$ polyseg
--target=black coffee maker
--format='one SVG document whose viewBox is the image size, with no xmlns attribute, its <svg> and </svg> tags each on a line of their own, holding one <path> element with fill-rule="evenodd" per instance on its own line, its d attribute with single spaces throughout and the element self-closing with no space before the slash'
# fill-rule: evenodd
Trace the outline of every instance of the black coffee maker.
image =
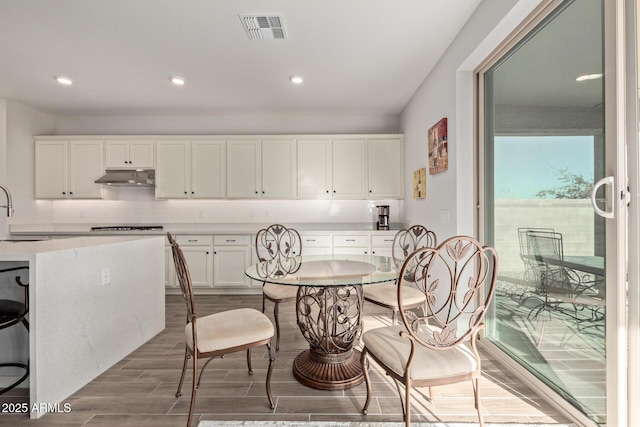
<svg viewBox="0 0 640 427">
<path fill-rule="evenodd" d="M 389 223 L 389 205 L 377 205 L 378 213 L 377 230 L 390 230 Z"/>
</svg>

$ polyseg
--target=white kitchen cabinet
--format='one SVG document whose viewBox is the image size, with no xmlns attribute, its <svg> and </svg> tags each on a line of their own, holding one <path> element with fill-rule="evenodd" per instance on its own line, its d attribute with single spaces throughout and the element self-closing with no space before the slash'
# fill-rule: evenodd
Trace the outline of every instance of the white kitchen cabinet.
<svg viewBox="0 0 640 427">
<path fill-rule="evenodd" d="M 392 247 L 395 235 L 395 232 L 391 232 L 382 234 L 376 234 L 381 232 L 377 232 L 371 236 L 371 254 L 374 255 L 390 257 L 392 256 Z"/>
<path fill-rule="evenodd" d="M 368 198 L 367 183 L 367 140 L 363 138 L 347 138 L 333 139 L 328 138 L 324 139 L 302 139 L 298 141 L 298 198 L 332 199 L 364 199 Z"/>
<path fill-rule="evenodd" d="M 261 191 L 261 197 L 275 199 L 294 199 L 297 195 L 297 145 L 295 139 L 263 140 L 261 144 L 261 168 L 262 172 Z"/>
<path fill-rule="evenodd" d="M 184 255 L 189 271 L 193 288 L 211 288 L 213 285 L 213 255 L 212 236 L 204 235 L 177 235 L 173 237 L 179 245 Z M 171 246 L 166 247 L 165 284 L 168 288 L 178 288 L 179 284 L 177 281 L 171 248 Z"/>
<path fill-rule="evenodd" d="M 365 255 L 370 253 L 369 234 L 365 235 L 333 235 L 333 254 L 360 254 Z"/>
<path fill-rule="evenodd" d="M 226 162 L 226 142 L 218 140 L 191 141 L 191 185 L 190 194 L 191 198 L 225 198 Z"/>
<path fill-rule="evenodd" d="M 367 199 L 367 178 L 366 169 L 367 143 L 366 139 L 334 139 L 332 142 L 332 162 L 333 184 L 333 194 L 334 198 L 345 199 Z"/>
<path fill-rule="evenodd" d="M 41 199 L 97 199 L 102 198 L 102 186 L 94 182 L 104 174 L 103 149 L 103 142 L 99 140 L 76 140 L 72 141 L 54 140 L 36 140 L 35 151 L 35 197 Z"/>
<path fill-rule="evenodd" d="M 158 142 L 156 146 L 156 174 L 155 197 L 159 199 L 168 198 L 190 198 L 189 168 L 190 150 L 189 141 L 181 140 L 164 140 Z"/>
<path fill-rule="evenodd" d="M 301 234 L 301 240 L 302 252 L 303 256 L 316 255 L 328 255 L 332 253 L 332 240 L 331 235 L 307 234 Z"/>
<path fill-rule="evenodd" d="M 320 138 L 318 139 L 302 139 L 298 140 L 297 149 L 297 177 L 298 197 L 302 199 L 327 199 L 332 198 L 333 183 L 332 182 L 332 161 L 331 138 Z"/>
<path fill-rule="evenodd" d="M 228 140 L 226 150 L 226 196 L 229 198 L 261 198 L 261 141 L 257 139 L 238 140 Z"/>
<path fill-rule="evenodd" d="M 107 140 L 105 143 L 105 164 L 107 169 L 122 169 L 145 168 L 154 168 L 154 141 L 146 140 L 119 140 Z"/>
<path fill-rule="evenodd" d="M 156 198 L 224 198 L 225 141 L 211 141 L 205 140 L 197 141 L 176 140 L 172 141 L 165 140 L 157 142 L 156 153 Z"/>
<path fill-rule="evenodd" d="M 245 274 L 246 269 L 251 265 L 251 244 L 248 236 L 244 235 L 216 235 L 214 238 L 214 288 L 248 288 L 250 285 L 250 280 Z"/>
<path fill-rule="evenodd" d="M 404 159 L 403 140 L 400 138 L 386 138 L 382 139 L 368 139 L 367 145 L 368 155 L 368 197 L 373 199 L 378 198 L 403 198 L 404 178 Z"/>
</svg>

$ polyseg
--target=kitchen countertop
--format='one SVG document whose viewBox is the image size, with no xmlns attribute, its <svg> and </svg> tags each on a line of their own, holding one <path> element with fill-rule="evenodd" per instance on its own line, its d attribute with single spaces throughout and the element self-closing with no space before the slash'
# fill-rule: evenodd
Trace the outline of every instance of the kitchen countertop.
<svg viewBox="0 0 640 427">
<path fill-rule="evenodd" d="M 160 235 L 169 232 L 173 234 L 255 234 L 259 229 L 267 227 L 274 223 L 177 223 L 155 224 L 138 224 L 134 223 L 122 224 L 113 223 L 109 224 L 78 224 L 67 223 L 63 224 L 10 224 L 10 235 L 15 236 L 37 236 L 80 235 L 93 234 L 102 236 L 115 235 Z M 374 223 L 287 223 L 286 225 L 295 229 L 302 233 L 321 232 L 333 233 L 338 232 L 366 232 L 377 231 Z M 146 225 L 162 225 L 164 230 L 157 230 L 143 231 L 139 230 L 129 231 L 109 231 L 91 232 L 91 226 L 115 226 L 125 225 L 129 226 Z M 389 231 L 397 231 L 402 228 L 404 224 L 398 223 L 392 223 Z"/>
</svg>

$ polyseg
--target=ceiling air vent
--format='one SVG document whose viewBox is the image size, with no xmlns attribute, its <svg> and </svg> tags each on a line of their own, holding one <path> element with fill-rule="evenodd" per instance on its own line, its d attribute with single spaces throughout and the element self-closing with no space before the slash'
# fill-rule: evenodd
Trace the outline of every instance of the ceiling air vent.
<svg viewBox="0 0 640 427">
<path fill-rule="evenodd" d="M 283 18 L 281 14 L 240 14 L 239 16 L 242 22 L 244 28 L 250 40 L 262 40 L 285 39 L 286 35 Z"/>
</svg>

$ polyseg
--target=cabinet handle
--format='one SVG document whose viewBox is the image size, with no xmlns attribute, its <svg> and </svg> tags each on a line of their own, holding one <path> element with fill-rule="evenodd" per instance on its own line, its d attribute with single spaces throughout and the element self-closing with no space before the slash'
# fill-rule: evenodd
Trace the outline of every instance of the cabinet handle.
<svg viewBox="0 0 640 427">
<path fill-rule="evenodd" d="M 365 251 L 364 253 L 365 255 L 368 254 L 368 251 Z"/>
<path fill-rule="evenodd" d="M 73 195 L 73 192 L 68 193 L 71 195 Z"/>
<path fill-rule="evenodd" d="M 372 190 L 369 190 L 369 193 L 372 193 Z"/>
<path fill-rule="evenodd" d="M 212 252 L 214 253 L 215 256 L 217 253 L 217 251 Z"/>
<path fill-rule="evenodd" d="M 333 193 L 336 193 L 336 190 L 333 190 Z"/>
<path fill-rule="evenodd" d="M 255 194 L 258 194 L 258 191 L 256 189 Z"/>
<path fill-rule="evenodd" d="M 66 192 L 62 192 L 63 195 L 66 195 Z"/>
<path fill-rule="evenodd" d="M 192 242 L 198 242 L 198 240 L 196 239 L 190 239 L 187 241 Z"/>
<path fill-rule="evenodd" d="M 355 239 L 346 239 L 347 242 L 355 242 Z"/>
<path fill-rule="evenodd" d="M 206 253 L 208 256 L 209 252 L 209 251 L 207 251 Z"/>
<path fill-rule="evenodd" d="M 317 240 L 315 239 L 306 239 L 307 242 L 314 242 Z"/>
<path fill-rule="evenodd" d="M 393 239 L 384 239 L 385 242 L 393 242 Z"/>
<path fill-rule="evenodd" d="M 262 194 L 265 194 L 265 191 L 262 191 Z"/>
<path fill-rule="evenodd" d="M 188 192 L 186 191 L 184 191 L 184 194 L 188 194 Z"/>
<path fill-rule="evenodd" d="M 326 190 L 326 193 L 329 193 L 329 190 Z"/>
<path fill-rule="evenodd" d="M 191 193 L 191 194 L 195 194 L 193 190 Z"/>
<path fill-rule="evenodd" d="M 228 243 L 232 243 L 237 241 L 234 239 L 230 239 L 232 240 L 227 239 L 226 242 Z"/>
</svg>

